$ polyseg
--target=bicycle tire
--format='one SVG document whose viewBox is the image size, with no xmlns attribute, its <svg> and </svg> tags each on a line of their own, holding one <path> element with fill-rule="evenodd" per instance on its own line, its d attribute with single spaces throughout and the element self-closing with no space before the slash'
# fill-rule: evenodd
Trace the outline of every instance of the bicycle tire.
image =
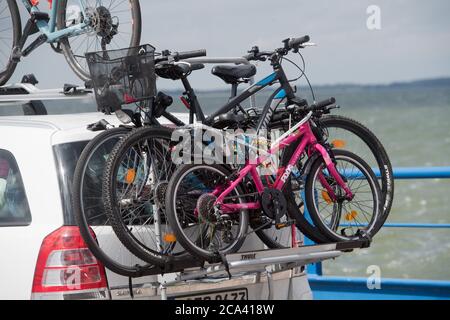
<svg viewBox="0 0 450 320">
<path fill-rule="evenodd" d="M 70 43 L 67 37 L 60 40 L 61 48 L 67 62 L 76 75 L 83 81 L 90 81 L 90 74 L 86 64 L 85 68 L 77 61 L 76 56 L 72 50 Z M 130 42 L 128 47 L 135 47 L 139 46 L 141 37 L 141 12 L 139 0 L 129 0 L 132 17 L 132 32 Z M 57 24 L 58 30 L 63 30 L 66 26 L 66 14 L 67 0 L 60 0 L 57 15 Z M 101 48 L 97 48 L 97 52 L 101 50 Z M 96 51 L 93 47 L 91 51 Z M 89 46 L 86 51 L 89 51 Z M 122 49 L 118 47 L 117 49 Z"/>
<path fill-rule="evenodd" d="M 89 164 L 95 153 L 105 144 L 113 139 L 119 139 L 129 133 L 130 128 L 118 127 L 117 128 L 109 129 L 99 134 L 90 141 L 83 150 L 78 161 L 74 174 L 73 187 L 72 204 L 74 215 L 82 236 L 85 242 L 92 253 L 98 260 L 102 262 L 105 267 L 118 274 L 129 277 L 135 277 L 141 275 L 143 269 L 150 267 L 149 265 L 136 265 L 136 263 L 126 265 L 114 259 L 102 249 L 96 236 L 91 233 L 92 228 L 88 221 L 89 220 L 84 209 L 84 201 L 83 188 L 87 174 L 86 172 Z"/>
<path fill-rule="evenodd" d="M 381 189 L 384 199 L 383 213 L 380 217 L 379 224 L 379 228 L 383 225 L 387 219 L 391 210 L 394 197 L 394 183 L 392 166 L 388 155 L 384 147 L 374 133 L 361 123 L 357 121 L 347 117 L 336 115 L 330 115 L 320 118 L 319 123 L 320 125 L 327 128 L 335 127 L 343 129 L 353 133 L 365 142 L 365 143 L 370 149 L 378 165 L 381 177 Z"/>
<path fill-rule="evenodd" d="M 136 256 L 142 260 L 153 265 L 164 267 L 166 264 L 176 262 L 187 257 L 187 253 L 183 252 L 178 254 L 164 253 L 158 252 L 142 245 L 130 232 L 127 226 L 123 221 L 121 212 L 117 209 L 116 188 L 116 183 L 119 169 L 121 165 L 122 156 L 137 142 L 143 139 L 163 139 L 171 142 L 171 136 L 173 129 L 156 125 L 155 127 L 142 127 L 134 130 L 127 135 L 114 147 L 106 164 L 103 176 L 103 184 L 102 188 L 103 198 L 106 213 L 111 220 L 111 224 L 118 238 L 125 247 Z"/>
<path fill-rule="evenodd" d="M 376 177 L 371 168 L 366 162 L 356 155 L 346 150 L 334 150 L 334 154 L 336 161 L 340 158 L 345 159 L 349 159 L 355 163 L 357 163 L 359 167 L 358 169 L 369 179 L 372 195 L 375 197 L 374 206 L 375 213 L 368 224 L 368 230 L 362 235 L 363 239 L 358 235 L 354 237 L 347 237 L 331 230 L 323 221 L 319 215 L 314 199 L 316 198 L 313 182 L 315 182 L 316 173 L 321 170 L 322 166 L 326 166 L 323 158 L 320 157 L 316 159 L 312 165 L 311 170 L 306 178 L 305 191 L 305 201 L 310 215 L 316 227 L 328 238 L 335 242 L 360 240 L 367 239 L 372 239 L 373 237 L 379 229 L 377 226 L 380 213 L 383 213 L 383 201 L 381 195 L 381 189 Z M 360 189 L 359 185 L 356 189 Z"/>
<path fill-rule="evenodd" d="M 12 28 L 12 42 L 11 55 L 13 51 L 13 48 L 17 46 L 19 42 L 22 35 L 22 30 L 20 14 L 18 8 L 16 1 L 12 0 L 7 0 L 7 4 L 11 16 Z M 4 70 L 0 70 L 0 86 L 5 84 L 9 80 L 13 74 L 17 66 L 17 62 L 13 61 L 10 56 L 8 61 L 5 66 Z M 2 46 L 6 46 L 3 43 Z M 5 57 L 7 55 L 3 54 Z M 2 18 L 6 19 L 7 17 Z"/>
<path fill-rule="evenodd" d="M 189 164 L 180 166 L 177 168 L 172 177 L 167 188 L 167 194 L 172 196 L 166 196 L 166 213 L 170 224 L 177 238 L 177 239 L 184 248 L 194 256 L 207 262 L 213 263 L 222 261 L 221 255 L 233 253 L 238 251 L 245 241 L 249 222 L 248 212 L 244 210 L 241 211 L 239 232 L 233 244 L 226 249 L 219 252 L 213 252 L 202 249 L 197 246 L 192 244 L 188 237 L 184 233 L 178 220 L 174 203 L 176 200 L 176 192 L 180 181 L 191 168 L 200 167 L 209 168 L 215 170 L 227 177 L 231 175 L 231 171 L 224 165 L 193 165 Z M 236 188 L 239 194 L 243 195 L 244 193 L 243 189 L 239 184 Z"/>
<path fill-rule="evenodd" d="M 326 128 L 337 127 L 348 131 L 354 134 L 362 140 L 370 149 L 378 164 L 382 179 L 381 186 L 382 193 L 385 198 L 384 205 L 384 210 L 378 223 L 378 230 L 382 226 L 388 217 L 392 204 L 394 193 L 394 186 L 392 166 L 388 156 L 383 146 L 376 136 L 366 127 L 360 123 L 347 117 L 336 115 L 330 115 L 321 118 L 318 122 L 321 126 Z M 301 204 L 296 204 L 294 199 L 290 196 L 292 192 L 290 184 L 286 183 L 287 188 L 286 193 L 289 198 L 288 205 L 290 209 L 289 212 L 297 222 L 297 227 L 310 239 L 317 243 L 325 243 L 329 241 L 324 236 L 320 236 L 320 232 L 300 211 Z M 285 165 L 296 148 L 297 144 L 293 144 L 286 149 L 285 153 L 285 157 L 281 164 Z"/>
</svg>

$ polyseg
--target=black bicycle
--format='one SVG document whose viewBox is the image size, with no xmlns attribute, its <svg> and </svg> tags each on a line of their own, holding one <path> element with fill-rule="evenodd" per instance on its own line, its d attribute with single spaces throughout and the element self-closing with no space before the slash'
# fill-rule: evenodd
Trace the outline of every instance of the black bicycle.
<svg viewBox="0 0 450 320">
<path fill-rule="evenodd" d="M 115 145 L 134 129 L 159 124 L 158 120 L 162 115 L 171 120 L 176 126 L 185 124 L 165 110 L 172 102 L 172 98 L 160 92 L 155 94 L 154 75 L 154 48 L 147 45 L 120 50 L 93 52 L 86 55 L 88 60 L 91 64 L 93 80 L 97 103 L 100 111 L 107 113 L 115 112 L 118 117 L 124 124 L 116 128 L 104 120 L 88 126 L 90 130 L 100 132 L 85 147 L 77 163 L 74 175 L 72 200 L 74 213 L 83 238 L 96 258 L 103 262 L 107 268 L 121 275 L 134 277 L 145 274 L 153 269 L 155 265 L 144 262 L 139 259 L 125 247 L 111 228 L 111 222 L 105 211 L 102 196 L 102 189 L 103 171 L 107 160 Z M 172 56 L 181 57 L 203 56 L 207 53 L 203 50 L 196 52 L 176 53 Z M 147 213 L 151 212 L 151 208 L 147 207 Z M 146 213 L 141 212 L 141 218 Z"/>
<path fill-rule="evenodd" d="M 185 123 L 165 110 L 172 104 L 172 98 L 161 92 L 156 92 L 154 68 L 159 76 L 175 80 L 180 79 L 185 86 L 186 92 L 192 93 L 184 98 L 190 105 L 190 123 L 201 111 L 190 100 L 194 93 L 187 78 L 192 71 L 202 69 L 204 65 L 184 63 L 180 60 L 207 55 L 205 49 L 187 52 L 165 52 L 155 58 L 154 47 L 147 45 L 142 46 L 118 50 L 87 53 L 85 58 L 89 62 L 98 107 L 99 111 L 109 114 L 114 112 L 124 125 L 115 128 L 104 120 L 89 126 L 92 131 L 103 131 L 89 142 L 83 151 L 77 164 L 73 186 L 73 209 L 83 237 L 93 253 L 107 267 L 117 273 L 128 276 L 141 275 L 157 265 L 162 270 L 175 260 L 179 262 L 187 259 L 181 256 L 182 251 L 171 238 L 171 233 L 164 230 L 164 212 L 155 207 L 164 201 L 164 183 L 160 183 L 152 189 L 142 183 L 151 176 L 147 173 L 145 179 L 133 178 L 142 173 L 142 168 L 150 168 L 152 163 L 159 161 L 163 164 L 169 160 L 163 155 L 165 146 L 170 144 L 171 128 L 160 126 L 158 119 L 163 116 L 176 126 L 181 126 Z M 102 196 L 102 173 L 108 159 L 116 154 L 114 146 L 126 141 L 130 143 L 129 136 L 137 137 L 142 136 L 150 136 L 145 147 L 141 146 L 140 152 L 146 147 L 147 153 L 147 165 L 139 167 L 138 161 L 134 162 L 134 169 L 123 167 L 119 175 L 124 183 L 133 180 L 135 185 L 141 182 L 140 193 L 131 200 L 122 198 L 119 204 L 123 213 L 121 224 L 115 223 L 111 216 L 111 206 L 105 208 Z M 155 235 L 142 239 L 143 230 L 150 228 L 155 224 L 159 226 L 157 231 L 168 245 L 163 248 L 153 240 L 159 238 Z M 137 248 L 148 251 L 148 247 L 154 248 L 153 259 L 147 264 L 128 251 L 136 252 Z M 168 180 L 157 173 L 169 170 L 160 167 L 152 177 L 158 176 L 156 181 Z M 217 121 L 217 125 L 224 127 L 231 121 L 226 116 Z M 138 152 L 131 151 L 133 156 L 139 156 Z M 128 236 L 134 240 L 127 242 Z"/>
<path fill-rule="evenodd" d="M 167 132 L 165 147 L 161 147 L 162 131 L 154 128 L 142 128 L 131 133 L 117 144 L 108 159 L 104 174 L 103 195 L 103 202 L 116 232 L 124 245 L 141 259 L 150 263 L 161 264 L 165 263 L 166 255 L 158 257 L 156 253 L 161 252 L 161 247 L 164 242 L 176 240 L 168 225 L 164 233 L 156 228 L 137 228 L 133 221 L 124 218 L 124 210 L 128 210 L 122 203 L 130 203 L 132 198 L 140 206 L 140 201 L 136 201 L 143 194 L 138 190 L 145 190 L 148 180 L 147 176 L 152 171 L 157 178 L 154 186 L 146 187 L 154 191 L 154 203 L 161 203 L 161 196 L 165 194 L 170 175 L 174 168 L 170 158 L 166 162 L 159 160 L 154 163 L 165 163 L 164 168 L 171 168 L 164 175 L 162 179 L 160 173 L 149 159 L 157 159 L 153 155 L 149 157 L 151 153 L 163 149 L 165 156 L 172 147 L 171 134 Z M 175 80 L 181 80 L 185 89 L 185 96 L 183 100 L 189 108 L 190 124 L 195 118 L 205 124 L 217 128 L 235 127 L 246 128 L 250 127 L 261 130 L 267 127 L 275 110 L 287 95 L 294 94 L 281 65 L 281 60 L 273 60 L 272 64 L 275 72 L 237 95 L 237 85 L 243 80 L 255 75 L 256 69 L 253 65 L 231 66 L 217 66 L 213 68 L 213 74 L 220 77 L 227 83 L 232 85 L 232 96 L 229 102 L 213 114 L 207 117 L 203 113 L 196 95 L 187 78 L 191 71 L 201 69 L 204 65 L 190 64 L 173 58 L 167 53 L 161 57 L 156 58 L 156 72 L 159 76 Z M 286 222 L 284 230 L 277 229 L 272 218 L 255 214 L 255 219 L 251 219 L 252 232 L 255 232 L 268 247 L 275 248 L 285 247 L 287 242 L 292 243 L 291 226 L 295 220 L 290 217 L 285 217 Z M 263 111 L 263 116 L 254 122 L 248 111 L 241 107 L 242 102 L 264 88 L 273 84 L 278 81 L 282 84 L 283 96 L 278 89 L 269 99 Z M 285 47 L 279 50 L 280 56 L 292 50 L 298 50 L 302 43 L 309 41 L 309 36 L 285 41 Z M 153 241 L 153 247 L 149 247 L 141 233 L 147 232 L 150 239 L 155 239 L 158 235 L 159 241 Z M 298 105 L 307 106 L 306 100 L 296 98 L 292 98 Z M 159 149 L 148 145 L 155 140 L 159 141 Z M 166 221 L 164 209 L 160 211 L 160 221 Z M 122 172 L 128 172 L 131 179 L 126 181 Z M 245 194 L 252 194 L 250 180 L 248 189 Z M 155 219 L 146 221 L 150 224 L 154 224 Z M 138 178 L 136 172 L 140 172 L 143 176 Z M 320 242 L 329 242 L 324 237 Z M 138 157 L 139 153 L 145 156 Z M 164 160 L 164 155 L 159 158 Z"/>
<path fill-rule="evenodd" d="M 175 168 L 170 156 L 170 151 L 175 142 L 171 140 L 173 131 L 167 128 L 150 126 L 145 126 L 129 133 L 125 138 L 118 142 L 112 151 L 105 166 L 103 190 L 103 202 L 115 232 L 123 244 L 132 252 L 141 259 L 149 263 L 159 265 L 165 265 L 168 260 L 183 260 L 183 256 L 176 257 L 173 250 L 176 246 L 174 235 L 166 221 L 165 212 L 163 207 L 165 192 L 171 173 Z M 189 108 L 189 123 L 193 122 L 194 118 L 199 121 L 207 121 L 195 93 L 188 80 L 189 73 L 203 68 L 203 64 L 191 64 L 180 60 L 187 56 L 202 55 L 203 51 L 179 54 L 173 54 L 167 51 L 155 59 L 155 71 L 158 76 L 169 79 L 182 81 L 185 91 L 185 95 L 182 99 Z M 231 98 L 240 99 L 234 104 L 229 104 L 226 110 L 214 117 L 212 125 L 216 128 L 236 127 L 244 125 L 246 121 L 245 112 L 239 103 L 251 96 L 251 92 L 243 97 L 236 97 L 237 85 L 255 74 L 257 69 L 252 65 L 249 66 L 217 66 L 213 69 L 213 73 L 232 85 L 232 91 Z M 141 217 L 145 202 L 160 208 L 153 211 L 153 215 L 142 224 L 142 220 L 136 222 L 135 217 Z M 268 236 L 265 230 L 270 229 L 266 222 L 266 228 L 255 228 L 255 232 L 268 246 L 275 246 L 273 237 Z M 133 214 L 133 219 L 129 219 L 126 213 L 132 204 L 135 211 L 141 214 Z M 234 112 L 227 113 L 230 109 Z"/>
</svg>

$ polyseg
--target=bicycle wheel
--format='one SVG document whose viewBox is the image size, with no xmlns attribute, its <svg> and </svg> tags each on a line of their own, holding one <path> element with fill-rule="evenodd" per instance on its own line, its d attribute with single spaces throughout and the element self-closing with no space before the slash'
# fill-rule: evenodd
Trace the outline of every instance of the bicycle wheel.
<svg viewBox="0 0 450 320">
<path fill-rule="evenodd" d="M 379 215 L 383 212 L 383 204 L 380 187 L 375 175 L 368 164 L 358 156 L 346 150 L 334 150 L 334 156 L 337 169 L 354 196 L 351 200 L 347 199 L 343 190 L 329 172 L 322 157 L 315 160 L 306 179 L 305 192 L 305 201 L 312 219 L 319 230 L 329 238 L 335 241 L 344 241 L 370 239 L 376 234 Z"/>
<path fill-rule="evenodd" d="M 175 237 L 167 221 L 164 206 L 164 199 L 168 181 L 175 167 L 171 160 L 171 135 L 173 130 L 165 127 L 143 127 L 132 131 L 115 146 L 105 166 L 102 193 L 106 213 L 117 236 L 124 246 L 143 261 L 162 267 L 168 263 L 187 256 L 184 249 L 178 245 Z"/>
<path fill-rule="evenodd" d="M 74 175 L 73 188 L 73 207 L 75 218 L 80 230 L 82 237 L 95 257 L 103 263 L 110 270 L 121 275 L 132 277 L 139 275 L 142 270 L 150 266 L 136 258 L 128 249 L 124 247 L 114 234 L 102 203 L 102 175 L 106 160 L 114 145 L 128 133 L 131 129 L 119 127 L 104 131 L 98 135 L 87 144 L 78 160 Z"/>
<path fill-rule="evenodd" d="M 11 56 L 14 47 L 18 45 L 22 33 L 20 16 L 16 2 L 13 0 L 0 0 L 0 86 L 6 83 L 12 75 L 18 63 L 11 60 Z"/>
<path fill-rule="evenodd" d="M 237 252 L 242 245 L 245 239 L 248 227 L 248 214 L 246 210 L 240 210 L 239 213 L 222 214 L 215 211 L 214 204 L 216 197 L 212 191 L 225 190 L 226 178 L 232 174 L 225 166 L 217 165 L 182 165 L 174 172 L 167 189 L 166 204 L 166 211 L 169 222 L 173 229 L 177 239 L 185 249 L 198 258 L 211 262 L 219 262 L 222 255 Z M 224 204 L 242 203 L 244 194 L 242 187 L 238 186 L 224 200 Z"/>
<path fill-rule="evenodd" d="M 80 7 L 80 0 L 59 0 L 57 25 L 59 30 L 81 23 L 85 19 L 84 14 L 86 14 L 91 22 L 85 33 L 77 36 L 64 38 L 60 40 L 62 50 L 68 63 L 75 73 L 84 81 L 88 81 L 90 77 L 89 71 L 85 57 L 85 52 L 100 51 L 103 49 L 101 45 L 102 39 L 109 39 L 105 49 L 109 50 L 120 49 L 130 47 L 135 47 L 140 44 L 141 32 L 141 14 L 139 0 L 106 0 L 98 1 L 82 0 L 84 7 L 84 12 Z"/>
<path fill-rule="evenodd" d="M 376 171 L 379 171 L 380 176 L 379 181 L 384 203 L 383 212 L 380 216 L 379 223 L 380 228 L 388 217 L 392 206 L 394 195 L 394 183 L 392 166 L 386 151 L 382 144 L 374 134 L 366 127 L 360 123 L 352 119 L 346 117 L 335 115 L 330 115 L 320 119 L 318 123 L 327 132 L 327 140 L 337 149 L 343 149 L 348 150 L 358 155 Z"/>
</svg>

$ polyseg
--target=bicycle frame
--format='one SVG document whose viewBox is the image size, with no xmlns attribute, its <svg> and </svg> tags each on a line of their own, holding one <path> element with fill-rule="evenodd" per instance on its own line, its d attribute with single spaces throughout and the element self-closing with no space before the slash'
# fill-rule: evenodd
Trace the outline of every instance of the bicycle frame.
<svg viewBox="0 0 450 320">
<path fill-rule="evenodd" d="M 272 61 L 274 72 L 258 82 L 250 86 L 239 95 L 235 97 L 222 107 L 211 115 L 207 117 L 205 117 L 199 106 L 198 100 L 190 86 L 186 91 L 195 108 L 191 112 L 195 113 L 198 121 L 200 121 L 206 125 L 212 125 L 216 117 L 229 112 L 238 106 L 242 102 L 255 94 L 264 88 L 272 85 L 276 82 L 280 82 L 280 87 L 275 91 L 264 108 L 259 122 L 257 126 L 257 130 L 264 128 L 266 128 L 277 106 L 286 98 L 288 99 L 288 103 L 295 98 L 295 94 L 279 61 Z"/>
<path fill-rule="evenodd" d="M 193 124 L 195 115 L 196 120 L 208 126 L 212 126 L 218 116 L 225 114 L 236 108 L 245 100 L 252 97 L 258 92 L 264 88 L 272 85 L 276 82 L 280 82 L 280 87 L 278 87 L 268 99 L 256 128 L 257 131 L 267 128 L 270 121 L 275 110 L 283 100 L 287 98 L 288 104 L 292 104 L 292 100 L 296 98 L 294 92 L 284 71 L 279 59 L 273 59 L 272 64 L 274 72 L 258 82 L 248 87 L 239 95 L 234 97 L 225 105 L 208 117 L 205 117 L 197 97 L 186 76 L 181 78 L 185 91 L 189 99 L 189 123 Z M 202 59 L 195 58 L 191 59 L 187 59 L 186 62 L 191 63 L 203 62 Z M 170 121 L 180 124 L 180 122 L 174 122 L 175 118 L 171 117 Z"/>
<path fill-rule="evenodd" d="M 35 22 L 40 32 L 47 37 L 46 43 L 52 43 L 56 42 L 64 37 L 71 37 L 75 36 L 80 35 L 86 32 L 86 28 L 89 24 L 88 18 L 85 14 L 85 6 L 82 0 L 78 0 L 79 6 L 82 12 L 85 19 L 83 23 L 78 24 L 65 28 L 61 30 L 56 30 L 56 26 L 57 14 L 60 3 L 58 0 L 53 0 L 50 15 L 50 19 L 48 22 L 44 20 L 39 20 Z M 31 13 L 40 11 L 37 5 L 33 5 L 29 0 L 21 0 L 26 9 Z"/>
<path fill-rule="evenodd" d="M 264 88 L 273 84 L 278 81 L 282 82 L 281 77 L 279 77 L 277 73 L 273 73 L 270 75 L 244 90 L 241 94 L 235 97 L 225 105 L 211 115 L 206 118 L 203 115 L 203 123 L 207 125 L 211 125 L 216 117 L 226 113 L 232 110 L 236 107 L 242 102 L 255 94 Z M 265 107 L 258 128 L 262 127 L 262 123 L 266 124 L 269 123 L 271 117 L 276 108 L 279 104 L 286 96 L 286 89 L 283 85 L 276 90 L 275 101 L 271 104 Z M 290 89 L 292 92 L 292 89 L 288 83 L 287 85 Z M 202 117 L 196 116 L 202 120 Z M 284 71 L 283 73 L 285 78 Z"/>
<path fill-rule="evenodd" d="M 287 166 L 278 170 L 275 181 L 272 187 L 277 190 L 281 190 L 286 182 L 301 155 L 307 150 L 309 156 L 316 152 L 323 158 L 328 171 L 338 184 L 345 192 L 348 199 L 353 199 L 353 194 L 337 170 L 333 161 L 325 147 L 318 143 L 317 139 L 311 129 L 309 121 L 312 115 L 311 111 L 305 118 L 280 137 L 272 146 L 267 155 L 259 156 L 253 164 L 247 164 L 244 168 L 239 171 L 239 175 L 237 179 L 233 180 L 225 190 L 219 189 L 214 190 L 213 194 L 218 197 L 214 205 L 218 205 L 222 213 L 235 213 L 241 210 L 251 210 L 260 209 L 260 202 L 253 202 L 234 204 L 224 204 L 223 201 L 242 181 L 248 175 L 250 175 L 255 185 L 257 191 L 260 195 L 264 190 L 264 186 L 260 176 L 257 171 L 257 167 L 263 163 L 273 154 L 285 148 L 295 141 L 300 140 L 300 142 L 289 162 Z M 333 189 L 325 178 L 323 174 L 319 174 L 319 180 L 334 201 L 337 197 Z"/>
</svg>

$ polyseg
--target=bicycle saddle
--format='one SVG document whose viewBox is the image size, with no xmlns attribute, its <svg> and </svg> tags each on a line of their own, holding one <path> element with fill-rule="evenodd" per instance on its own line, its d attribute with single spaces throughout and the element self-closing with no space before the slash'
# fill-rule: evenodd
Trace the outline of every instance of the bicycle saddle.
<svg viewBox="0 0 450 320">
<path fill-rule="evenodd" d="M 218 65 L 213 67 L 212 74 L 217 76 L 223 80 L 228 84 L 238 83 L 242 79 L 250 78 L 256 74 L 256 67 L 253 65 L 237 65 L 233 66 L 229 65 Z"/>
<path fill-rule="evenodd" d="M 155 70 L 157 75 L 163 78 L 169 79 L 176 80 L 180 79 L 182 76 L 188 73 L 193 71 L 202 69 L 205 67 L 204 64 L 188 64 L 180 63 L 175 65 L 173 64 L 168 64 L 161 63 L 157 65 Z"/>
</svg>

